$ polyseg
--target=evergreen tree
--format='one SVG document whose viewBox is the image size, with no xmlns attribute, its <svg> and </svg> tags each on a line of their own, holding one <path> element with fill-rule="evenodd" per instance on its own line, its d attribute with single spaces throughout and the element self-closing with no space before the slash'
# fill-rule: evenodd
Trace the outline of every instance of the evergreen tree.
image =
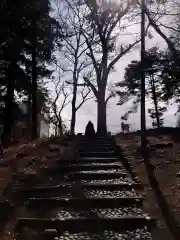
<svg viewBox="0 0 180 240">
<path fill-rule="evenodd" d="M 32 95 L 34 92 L 34 102 L 36 98 L 37 86 L 37 81 L 38 77 L 48 74 L 45 63 L 49 62 L 51 58 L 51 52 L 53 48 L 53 37 L 51 34 L 51 26 L 52 18 L 49 17 L 50 6 L 49 1 L 28 1 L 30 0 L 22 1 L 17 1 L 14 4 L 11 0 L 7 0 L 0 4 L 0 19 L 3 23 L 0 28 L 2 34 L 0 38 L 0 78 L 3 78 L 3 82 L 1 82 L 1 89 L 5 88 L 4 117 L 4 124 L 2 139 L 7 142 L 10 140 L 11 134 L 11 130 L 13 123 L 13 104 L 15 91 L 28 94 L 30 89 Z M 34 112 L 34 116 L 38 113 L 35 108 Z M 35 52 L 36 58 L 32 57 Z M 34 109 L 36 105 L 34 104 Z"/>
<path fill-rule="evenodd" d="M 162 76 L 162 72 L 164 68 L 164 56 L 157 48 L 153 48 L 146 52 L 144 67 L 146 72 L 146 95 L 152 99 L 155 108 L 149 109 L 148 113 L 152 119 L 156 118 L 156 126 L 158 127 L 162 126 L 163 120 L 161 117 L 166 110 L 166 106 L 162 106 L 165 101 L 164 86 L 164 82 Z M 128 90 L 125 94 L 126 97 L 124 103 L 132 97 L 137 99 L 133 103 L 134 105 L 132 109 L 125 113 L 125 118 L 127 118 L 129 114 L 136 111 L 140 101 L 141 76 L 141 61 L 132 61 L 125 69 L 124 81 L 120 82 L 117 86 L 124 87 Z M 117 94 L 121 97 L 123 92 L 117 90 Z"/>
</svg>

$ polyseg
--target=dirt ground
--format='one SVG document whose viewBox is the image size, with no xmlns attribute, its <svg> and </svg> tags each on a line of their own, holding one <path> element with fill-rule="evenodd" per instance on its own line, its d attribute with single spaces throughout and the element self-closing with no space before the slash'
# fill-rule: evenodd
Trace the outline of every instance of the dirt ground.
<svg viewBox="0 0 180 240">
<path fill-rule="evenodd" d="M 180 225 L 180 141 L 176 141 L 171 138 L 173 137 L 165 136 L 160 136 L 158 137 L 148 137 L 149 143 L 151 145 L 172 143 L 172 146 L 167 147 L 161 147 L 155 150 L 151 150 L 151 162 L 154 167 L 154 172 L 157 180 L 165 198 L 168 203 L 173 214 L 175 218 Z M 145 191 L 145 195 L 146 199 L 144 203 L 145 210 L 153 217 L 157 218 L 157 225 L 160 229 L 154 231 L 153 239 L 165 239 L 169 240 L 173 239 L 171 234 L 168 229 L 165 223 L 162 215 L 152 190 L 149 184 L 147 175 L 146 170 L 140 155 L 140 137 L 132 134 L 128 135 L 121 134 L 116 137 L 117 143 L 121 146 L 130 162 L 133 164 L 142 184 L 143 184 Z"/>
<path fill-rule="evenodd" d="M 0 224 L 0 240 L 15 240 L 15 236 L 14 231 L 16 223 L 18 209 L 19 205 L 18 200 L 14 196 L 13 189 L 16 184 L 20 184 L 29 176 L 37 176 L 41 179 L 41 172 L 44 167 L 49 166 L 54 164 L 54 162 L 60 158 L 71 158 L 72 150 L 70 151 L 68 150 L 69 146 L 68 140 L 66 138 L 62 139 L 53 138 L 51 139 L 40 139 L 35 141 L 14 145 L 8 148 L 4 149 L 4 158 L 0 160 L 0 211 L 4 210 L 4 204 L 7 203 L 8 207 L 5 213 L 7 216 L 7 211 L 9 211 L 9 220 L 5 221 L 5 225 Z M 0 218 L 0 222 L 5 220 Z"/>
</svg>

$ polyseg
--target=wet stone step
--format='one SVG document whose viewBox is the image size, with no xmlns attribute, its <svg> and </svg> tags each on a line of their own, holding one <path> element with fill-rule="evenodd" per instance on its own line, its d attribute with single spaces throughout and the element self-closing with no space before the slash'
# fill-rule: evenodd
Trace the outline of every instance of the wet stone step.
<svg viewBox="0 0 180 240">
<path fill-rule="evenodd" d="M 61 236 L 53 238 L 55 239 L 53 240 L 152 240 L 151 235 L 152 234 L 148 231 L 147 227 L 143 227 L 145 228 L 135 230 L 133 231 L 123 231 L 125 232 L 110 231 L 106 230 L 102 232 L 95 232 L 91 233 L 91 232 L 72 233 L 67 231 L 63 232 Z"/>
</svg>

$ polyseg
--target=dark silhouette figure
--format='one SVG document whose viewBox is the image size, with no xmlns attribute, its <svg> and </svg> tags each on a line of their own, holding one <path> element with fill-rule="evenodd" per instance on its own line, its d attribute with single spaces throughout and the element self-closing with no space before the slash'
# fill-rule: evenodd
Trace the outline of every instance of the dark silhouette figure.
<svg viewBox="0 0 180 240">
<path fill-rule="evenodd" d="M 90 121 L 89 121 L 86 127 L 85 134 L 85 136 L 91 138 L 95 136 L 95 132 L 93 123 Z"/>
</svg>

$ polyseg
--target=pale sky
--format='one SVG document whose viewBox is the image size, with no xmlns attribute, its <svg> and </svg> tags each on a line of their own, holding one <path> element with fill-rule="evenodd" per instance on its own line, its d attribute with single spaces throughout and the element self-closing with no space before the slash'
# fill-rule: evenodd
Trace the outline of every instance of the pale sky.
<svg viewBox="0 0 180 240">
<path fill-rule="evenodd" d="M 110 100 L 108 105 L 107 112 L 107 123 L 108 131 L 111 131 L 113 133 L 117 133 L 121 131 L 121 117 L 128 109 L 132 105 L 125 104 L 121 106 L 116 105 L 118 101 L 118 97 Z M 96 104 L 94 100 L 90 100 L 77 112 L 76 133 L 80 132 L 84 132 L 85 127 L 90 119 L 96 127 L 96 119 L 97 113 Z M 109 82 L 117 82 L 123 80 L 124 70 L 128 63 L 129 63 L 133 60 L 140 60 L 140 49 L 129 52 L 126 56 L 119 60 L 119 61 L 116 65 L 116 72 L 115 72 L 109 76 Z M 162 48 L 166 48 L 166 44 L 162 38 L 155 33 L 151 28 L 150 30 L 153 37 L 152 39 L 146 39 L 146 49 L 150 48 L 154 46 L 159 46 Z M 177 117 L 174 116 L 176 109 L 176 105 L 170 105 L 168 109 L 167 113 L 164 114 L 165 120 L 164 122 L 166 126 L 175 126 Z M 134 114 L 131 114 L 127 122 L 130 126 L 131 130 L 139 129 L 140 125 L 140 112 L 138 109 L 138 112 Z M 63 110 L 62 116 L 64 120 L 66 125 L 69 126 L 70 121 L 71 117 L 71 103 Z M 152 127 L 151 123 L 151 119 L 147 116 L 147 127 Z M 136 26 L 138 32 L 140 26 Z M 149 105 L 148 102 L 147 105 L 147 109 Z M 167 30 L 164 31 L 168 34 Z"/>
</svg>

